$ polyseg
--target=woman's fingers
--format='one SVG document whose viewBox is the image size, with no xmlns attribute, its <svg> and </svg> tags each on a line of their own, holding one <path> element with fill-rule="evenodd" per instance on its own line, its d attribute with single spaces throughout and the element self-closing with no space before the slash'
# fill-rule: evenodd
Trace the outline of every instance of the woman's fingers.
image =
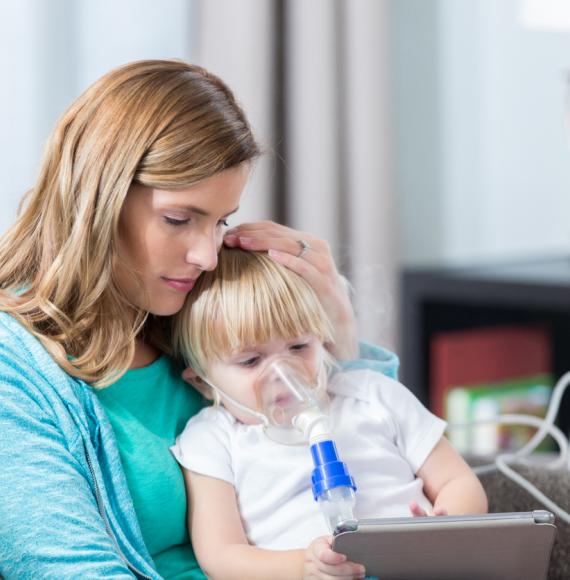
<svg viewBox="0 0 570 580">
<path fill-rule="evenodd" d="M 292 233 L 297 230 L 270 220 L 262 220 L 260 221 L 243 223 L 231 228 L 227 230 L 226 234 L 247 235 L 247 232 L 257 232 L 261 230 L 268 230 Z"/>
<path fill-rule="evenodd" d="M 224 237 L 224 243 L 232 248 L 237 246 L 254 251 L 267 251 L 271 249 L 290 254 L 297 257 L 303 257 L 320 269 L 329 270 L 334 263 L 328 244 L 324 241 L 309 234 L 296 231 L 275 223 L 275 227 L 263 227 L 244 230 L 229 230 Z"/>
<path fill-rule="evenodd" d="M 268 234 L 260 237 L 240 237 L 236 240 L 226 237 L 224 240 L 227 245 L 239 246 L 245 249 L 255 251 L 277 251 L 288 254 L 294 257 L 303 259 L 312 264 L 318 269 L 324 273 L 331 269 L 332 261 L 328 248 L 325 248 L 322 240 L 312 239 L 308 237 L 295 239 L 289 236 L 272 237 Z"/>
</svg>

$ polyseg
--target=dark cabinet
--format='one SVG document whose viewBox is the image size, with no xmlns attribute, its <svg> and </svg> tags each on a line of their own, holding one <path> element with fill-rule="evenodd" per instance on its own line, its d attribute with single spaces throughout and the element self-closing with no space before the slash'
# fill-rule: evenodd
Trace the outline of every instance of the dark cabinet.
<svg viewBox="0 0 570 580">
<path fill-rule="evenodd" d="M 551 341 L 554 375 L 556 379 L 570 369 L 570 257 L 557 257 L 466 267 L 407 268 L 401 273 L 401 365 L 400 378 L 427 406 L 429 399 L 429 383 L 430 369 L 429 350 L 430 338 L 437 332 L 507 324 L 542 324 L 548 329 Z M 562 401 L 558 423 L 567 434 L 570 430 L 570 387 Z"/>
</svg>

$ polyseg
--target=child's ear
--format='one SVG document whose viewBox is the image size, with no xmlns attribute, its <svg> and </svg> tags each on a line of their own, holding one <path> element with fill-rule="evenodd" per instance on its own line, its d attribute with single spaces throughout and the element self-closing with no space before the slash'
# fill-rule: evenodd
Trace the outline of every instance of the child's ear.
<svg viewBox="0 0 570 580">
<path fill-rule="evenodd" d="M 185 381 L 189 383 L 197 390 L 208 400 L 213 400 L 212 388 L 208 386 L 196 372 L 192 367 L 188 367 L 183 371 L 182 376 Z"/>
</svg>

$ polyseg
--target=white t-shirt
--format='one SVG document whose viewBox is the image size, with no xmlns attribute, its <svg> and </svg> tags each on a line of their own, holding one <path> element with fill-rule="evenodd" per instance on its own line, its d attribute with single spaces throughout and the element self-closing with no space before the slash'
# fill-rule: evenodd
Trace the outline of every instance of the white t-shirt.
<svg viewBox="0 0 570 580">
<path fill-rule="evenodd" d="M 191 418 L 171 449 L 181 465 L 192 471 L 223 480 L 234 486 L 244 527 L 250 544 L 263 548 L 284 550 L 307 547 L 312 540 L 329 532 L 311 490 L 312 461 L 308 445 L 285 445 L 276 443 L 266 436 L 261 425 L 245 425 L 238 422 L 222 407 L 210 407 Z M 446 423 L 430 413 L 405 386 L 379 373 L 369 370 L 353 370 L 335 375 L 327 388 L 331 398 L 329 420 L 341 461 L 345 462 L 357 485 L 355 515 L 359 518 L 409 516 L 409 502 L 415 500 L 427 510 L 432 507 L 422 490 L 423 482 L 415 475 L 442 436 Z"/>
</svg>

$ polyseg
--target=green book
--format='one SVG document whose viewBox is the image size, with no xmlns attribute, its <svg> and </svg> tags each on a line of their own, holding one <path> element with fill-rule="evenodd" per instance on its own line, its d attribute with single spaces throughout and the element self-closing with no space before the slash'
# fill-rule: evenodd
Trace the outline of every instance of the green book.
<svg viewBox="0 0 570 580">
<path fill-rule="evenodd" d="M 460 423 L 495 418 L 502 414 L 526 414 L 543 418 L 546 414 L 547 409 L 552 393 L 554 383 L 552 374 L 541 374 L 530 377 L 517 378 L 497 383 L 478 384 L 459 386 L 450 389 L 447 394 L 445 404 L 445 417 L 449 424 Z M 488 456 L 503 452 L 518 451 L 532 436 L 537 429 L 526 425 L 503 425 L 489 424 L 462 429 L 449 429 L 448 436 L 453 445 L 463 454 Z M 548 438 L 538 449 L 542 451 L 555 449 L 554 442 Z"/>
</svg>

